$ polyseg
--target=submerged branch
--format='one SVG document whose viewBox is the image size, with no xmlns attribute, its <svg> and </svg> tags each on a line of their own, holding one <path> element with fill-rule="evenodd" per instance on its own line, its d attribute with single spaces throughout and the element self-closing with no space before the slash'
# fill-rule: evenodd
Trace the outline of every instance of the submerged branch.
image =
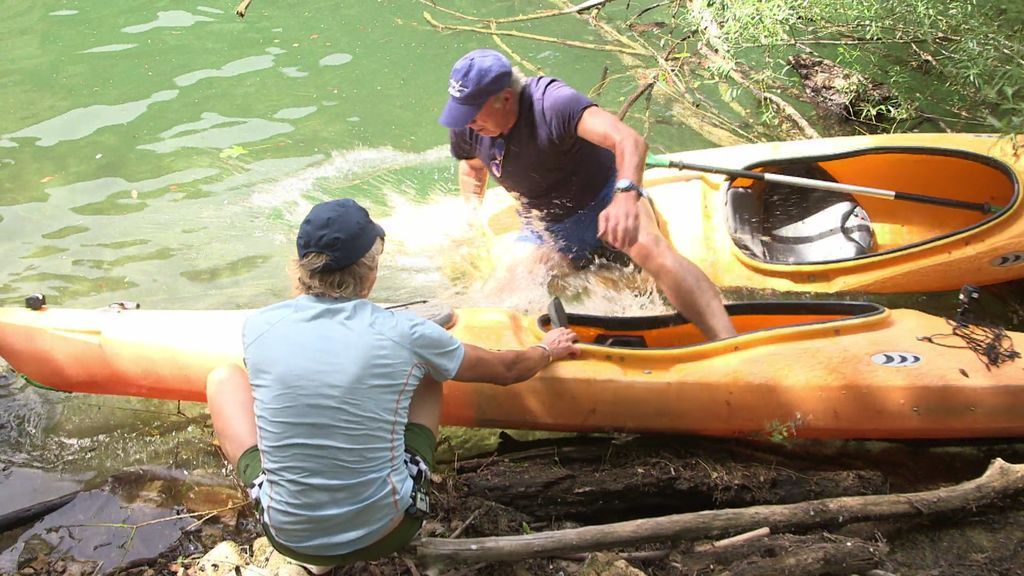
<svg viewBox="0 0 1024 576">
<path fill-rule="evenodd" d="M 646 93 L 652 89 L 656 82 L 652 80 L 640 85 L 637 89 L 626 101 L 617 113 L 618 118 L 622 120 L 626 115 L 630 109 L 635 103 L 640 98 Z"/>
<path fill-rule="evenodd" d="M 236 15 L 240 18 L 244 18 L 247 10 L 252 1 L 253 0 L 242 0 L 238 6 L 237 6 L 235 11 Z"/>
<path fill-rule="evenodd" d="M 594 44 L 531 34 L 516 31 L 498 30 L 438 23 L 428 12 L 423 12 L 423 17 L 435 28 L 442 31 L 447 30 L 461 31 L 492 35 L 510 36 L 586 49 L 643 56 L 649 55 L 645 51 L 623 47 Z"/>
<path fill-rule="evenodd" d="M 798 111 L 781 97 L 760 89 L 739 72 L 735 62 L 723 55 L 729 53 L 722 38 L 720 27 L 710 10 L 701 2 L 694 0 L 688 0 L 688 6 L 704 32 L 704 37 L 707 42 L 700 47 L 702 53 L 717 64 L 728 70 L 729 77 L 763 101 L 767 101 L 793 122 L 807 138 L 820 138 L 820 135 Z"/>
<path fill-rule="evenodd" d="M 612 0 L 587 0 L 577 5 L 568 7 L 564 9 L 544 10 L 529 14 L 503 18 L 484 18 L 471 16 L 457 11 L 439 6 L 430 0 L 420 0 L 422 4 L 426 4 L 441 12 L 467 20 L 494 24 L 520 22 L 562 15 L 574 14 L 603 5 Z"/>
</svg>

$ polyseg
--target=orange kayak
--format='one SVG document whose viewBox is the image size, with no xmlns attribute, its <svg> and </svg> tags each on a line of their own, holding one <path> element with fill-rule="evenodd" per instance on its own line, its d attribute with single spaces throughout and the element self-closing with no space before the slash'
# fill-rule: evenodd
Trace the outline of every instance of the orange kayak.
<svg viewBox="0 0 1024 576">
<path fill-rule="evenodd" d="M 727 305 L 739 336 L 707 343 L 693 326 L 676 316 L 609 317 L 568 314 L 567 322 L 582 336 L 582 358 L 552 364 L 530 381 L 506 387 L 474 383 L 446 382 L 442 420 L 445 425 L 562 431 L 604 431 L 678 433 L 720 436 L 778 435 L 817 438 L 955 438 L 1024 436 L 1024 361 L 1007 356 L 999 366 L 990 367 L 956 335 L 946 320 L 913 310 L 891 309 L 864 302 L 747 302 Z M 92 310 L 0 308 L 0 354 L 16 370 L 41 386 L 75 392 L 203 401 L 206 374 L 220 363 L 241 361 L 241 326 L 249 311 Z M 552 323 L 548 315 L 522 315 L 504 308 L 457 309 L 443 321 L 460 340 L 488 348 L 517 348 L 538 342 Z M 1000 343 L 1005 350 L 1024 342 L 1024 334 L 1009 331 Z"/>
<path fill-rule="evenodd" d="M 956 290 L 965 284 L 986 285 L 1024 278 L 1024 203 L 1021 198 L 1021 184 L 1024 179 L 1024 139 L 1013 140 L 1008 136 L 965 134 L 893 134 L 754 144 L 667 154 L 662 159 L 730 169 L 744 169 L 883 190 L 990 208 L 975 210 L 777 184 L 669 168 L 649 168 L 643 180 L 664 232 L 677 251 L 693 261 L 720 287 L 827 293 L 850 292 L 896 293 Z M 516 202 L 501 188 L 487 191 L 483 212 L 486 226 L 496 237 L 519 230 Z"/>
</svg>

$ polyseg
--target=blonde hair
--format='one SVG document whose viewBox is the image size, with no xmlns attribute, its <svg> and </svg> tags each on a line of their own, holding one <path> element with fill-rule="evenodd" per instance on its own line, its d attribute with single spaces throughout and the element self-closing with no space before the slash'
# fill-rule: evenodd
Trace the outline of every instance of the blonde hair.
<svg viewBox="0 0 1024 576">
<path fill-rule="evenodd" d="M 358 261 L 340 270 L 320 271 L 321 267 L 327 262 L 329 257 L 325 253 L 311 252 L 301 259 L 296 258 L 293 263 L 298 293 L 314 296 L 338 299 L 343 298 L 355 299 L 366 297 L 371 289 L 378 268 L 379 258 L 383 250 L 384 243 L 382 238 L 378 238 L 370 250 Z"/>
</svg>

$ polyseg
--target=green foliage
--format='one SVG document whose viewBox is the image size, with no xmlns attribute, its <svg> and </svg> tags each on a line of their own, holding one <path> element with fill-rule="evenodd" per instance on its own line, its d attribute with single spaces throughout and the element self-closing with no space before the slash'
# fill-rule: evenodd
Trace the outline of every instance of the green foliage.
<svg viewBox="0 0 1024 576">
<path fill-rule="evenodd" d="M 766 435 L 770 441 L 777 443 L 783 443 L 787 440 L 796 436 L 796 425 L 792 422 L 781 422 L 774 420 L 767 423 L 765 427 L 766 431 Z"/>
<path fill-rule="evenodd" d="M 886 117 L 893 126 L 915 119 L 918 110 L 955 122 L 986 124 L 987 128 L 1003 132 L 1024 132 L 1024 1 L 949 0 L 909 0 L 897 3 L 889 0 L 707 0 L 699 5 L 710 12 L 718 23 L 716 47 L 727 59 L 741 62 L 750 70 L 773 70 L 777 79 L 794 77 L 785 70 L 788 55 L 809 49 L 872 81 L 889 86 L 898 97 L 895 102 L 876 102 L 855 114 L 863 120 Z"/>
</svg>

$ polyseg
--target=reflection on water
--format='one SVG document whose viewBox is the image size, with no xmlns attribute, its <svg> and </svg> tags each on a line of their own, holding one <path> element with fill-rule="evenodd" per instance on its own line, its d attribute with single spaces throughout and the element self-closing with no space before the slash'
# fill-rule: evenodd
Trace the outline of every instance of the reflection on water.
<svg viewBox="0 0 1024 576">
<path fill-rule="evenodd" d="M 217 492 L 188 477 L 160 470 L 144 469 L 115 475 L 100 488 L 76 493 L 70 501 L 23 532 L 12 545 L 0 554 L 0 574 L 15 574 L 18 564 L 41 555 L 52 558 L 72 558 L 77 561 L 90 563 L 88 573 L 105 574 L 135 560 L 154 558 L 179 540 L 183 531 L 195 528 L 199 518 L 183 515 L 182 511 L 199 512 L 222 509 L 238 503 L 241 499 L 238 490 L 228 489 Z M 201 511 L 189 504 L 201 504 Z"/>
<path fill-rule="evenodd" d="M 273 67 L 274 55 L 261 55 L 248 57 L 231 62 L 217 69 L 198 70 L 175 78 L 174 83 L 181 87 L 186 87 L 208 78 L 226 78 Z"/>
<path fill-rule="evenodd" d="M 194 15 L 189 12 L 181 10 L 159 11 L 156 19 L 148 23 L 130 26 L 121 29 L 122 32 L 133 34 L 145 32 L 158 28 L 165 27 L 187 27 L 199 22 L 211 22 L 215 20 L 206 16 Z"/>
<path fill-rule="evenodd" d="M 292 125 L 284 122 L 274 122 L 258 118 L 238 118 L 226 117 L 213 113 L 203 113 L 200 120 L 176 127 L 160 134 L 162 141 L 138 146 L 138 148 L 163 153 L 171 152 L 185 147 L 206 148 L 220 150 L 234 145 L 259 141 L 295 130 Z M 177 134 L 186 132 L 188 135 L 172 138 Z"/>
<path fill-rule="evenodd" d="M 113 52 L 130 49 L 138 45 L 136 44 L 110 44 L 81 51 L 81 53 L 92 53 Z"/>
<path fill-rule="evenodd" d="M 81 139 L 88 136 L 105 127 L 126 124 L 136 119 L 146 112 L 150 105 L 157 102 L 165 102 L 173 99 L 179 94 L 179 90 L 161 90 L 144 99 L 115 105 L 97 104 L 69 111 L 58 116 L 12 133 L 3 135 L 7 138 L 36 138 L 38 146 L 49 147 L 65 141 Z"/>
</svg>

